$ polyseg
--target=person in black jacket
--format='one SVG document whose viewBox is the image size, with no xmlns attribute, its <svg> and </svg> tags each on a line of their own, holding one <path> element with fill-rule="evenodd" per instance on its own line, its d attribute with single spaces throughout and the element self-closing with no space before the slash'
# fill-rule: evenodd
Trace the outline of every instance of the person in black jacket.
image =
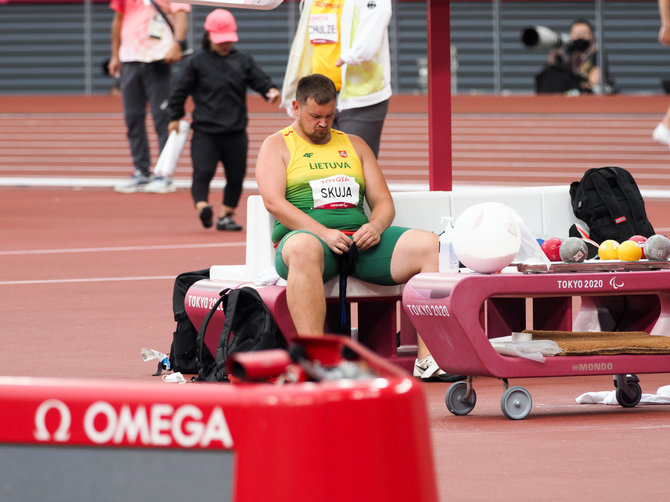
<svg viewBox="0 0 670 502">
<path fill-rule="evenodd" d="M 204 28 L 203 49 L 187 60 L 169 101 L 168 107 L 170 115 L 169 131 L 179 131 L 179 120 L 185 115 L 184 104 L 190 94 L 193 99 L 191 154 L 193 169 L 191 192 L 200 220 L 205 228 L 213 227 L 213 210 L 208 201 L 209 189 L 219 161 L 223 163 L 226 179 L 221 209 L 216 224 L 217 230 L 242 230 L 241 226 L 232 219 L 242 193 L 242 186 L 246 171 L 248 140 L 246 130 L 248 119 L 246 100 L 247 87 L 253 89 L 273 103 L 279 100 L 280 92 L 269 76 L 259 67 L 251 56 L 234 48 L 233 43 L 238 41 L 236 22 L 232 14 L 224 9 L 215 9 L 206 18 Z"/>
</svg>

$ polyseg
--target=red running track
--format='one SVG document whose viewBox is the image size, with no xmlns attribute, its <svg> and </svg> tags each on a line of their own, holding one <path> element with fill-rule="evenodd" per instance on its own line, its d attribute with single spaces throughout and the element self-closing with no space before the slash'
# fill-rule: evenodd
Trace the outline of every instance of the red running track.
<svg viewBox="0 0 670 502">
<path fill-rule="evenodd" d="M 171 312 L 172 278 L 183 271 L 243 261 L 245 233 L 226 234 L 200 228 L 186 189 L 164 195 L 147 194 L 119 195 L 106 188 L 56 188 L 8 186 L 0 188 L 0 293 L 4 315 L 0 375 L 57 376 L 155 381 L 152 364 L 141 362 L 140 347 L 168 351 L 174 325 Z M 600 405 L 577 405 L 574 398 L 583 392 L 613 389 L 610 377 L 573 377 L 513 380 L 512 384 L 524 385 L 533 397 L 533 410 L 527 419 L 516 423 L 503 417 L 499 405 L 502 388 L 496 379 L 476 378 L 478 404 L 470 415 L 456 418 L 443 405 L 447 384 L 425 384 L 441 500 L 477 501 L 562 500 L 665 500 L 667 491 L 665 475 L 670 466 L 666 448 L 670 435 L 668 406 L 646 406 L 630 409 Z M 664 167 L 670 151 L 649 141 L 650 132 L 667 105 L 664 98 L 527 99 L 523 98 L 459 97 L 453 102 L 455 184 L 498 183 L 492 173 L 502 165 L 520 173 L 507 175 L 502 167 L 499 183 L 564 183 L 575 180 L 585 168 L 613 163 L 631 168 L 644 189 L 667 189 Z M 3 98 L 0 105 L 3 184 L 11 177 L 122 178 L 126 173 L 128 160 L 118 104 L 113 98 L 59 98 L 48 106 L 42 98 Z M 394 159 L 410 174 L 387 171 L 392 183 L 426 183 L 426 118 L 422 97 L 394 103 L 385 132 L 380 160 L 385 165 Z M 75 103 L 82 107 L 75 113 L 102 121 L 99 127 L 88 126 L 51 143 L 49 137 L 66 131 Z M 647 202 L 656 228 L 669 229 L 667 202 L 657 199 Z M 669 374 L 641 375 L 643 392 L 654 393 L 659 386 L 670 383 Z M 254 125 L 271 116 L 273 126 L 285 120 L 272 110 L 252 111 L 251 137 L 260 137 Z M 102 133 L 112 144 L 102 141 L 87 150 L 80 143 Z M 510 157 L 505 145 L 526 144 Z M 58 150 L 63 141 L 70 142 L 71 152 Z M 576 141 L 581 136 L 583 146 L 575 156 Z M 187 161 L 178 174 L 188 178 Z M 545 156 L 550 141 L 559 147 Z M 625 146 L 623 137 L 631 137 L 633 146 Z M 486 160 L 485 175 L 477 174 Z M 564 142 L 567 128 L 572 139 Z"/>
<path fill-rule="evenodd" d="M 454 184 L 498 184 L 511 185 L 564 184 L 579 178 L 587 168 L 617 164 L 631 171 L 643 189 L 670 189 L 670 180 L 667 174 L 668 148 L 651 141 L 651 132 L 669 104 L 665 96 L 584 96 L 575 98 L 519 96 L 454 96 L 453 101 L 452 128 Z M 0 96 L 0 174 L 4 177 L 24 177 L 87 178 L 94 181 L 125 177 L 130 173 L 130 162 L 119 98 L 110 96 Z M 425 96 L 393 96 L 383 135 L 379 160 L 390 183 L 428 184 L 427 105 Z M 253 180 L 255 158 L 262 139 L 290 122 L 284 112 L 253 96 L 249 98 L 250 118 L 249 128 L 250 142 L 248 181 Z M 175 176 L 186 181 L 190 178 L 190 157 L 188 143 Z M 156 143 L 152 135 L 152 147 L 155 159 Z"/>
</svg>

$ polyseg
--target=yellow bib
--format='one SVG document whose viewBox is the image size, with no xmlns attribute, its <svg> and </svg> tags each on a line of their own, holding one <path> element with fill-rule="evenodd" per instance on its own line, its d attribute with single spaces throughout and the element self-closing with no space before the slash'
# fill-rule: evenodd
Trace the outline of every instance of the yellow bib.
<svg viewBox="0 0 670 502">
<path fill-rule="evenodd" d="M 340 28 L 343 0 L 315 0 L 311 8 L 308 27 L 310 41 L 313 45 L 312 62 L 312 72 L 322 74 L 332 79 L 338 91 L 342 88 L 341 70 L 335 64 L 341 52 Z"/>
</svg>

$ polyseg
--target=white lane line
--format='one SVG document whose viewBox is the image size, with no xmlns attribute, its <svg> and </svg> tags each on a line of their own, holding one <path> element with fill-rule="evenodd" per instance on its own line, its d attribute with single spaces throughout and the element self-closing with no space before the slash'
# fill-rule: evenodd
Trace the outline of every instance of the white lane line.
<svg viewBox="0 0 670 502">
<path fill-rule="evenodd" d="M 25 280 L 7 281 L 0 281 L 0 286 L 13 285 L 32 285 L 37 284 L 41 285 L 48 284 L 77 283 L 108 282 L 130 281 L 149 280 L 175 280 L 176 275 L 167 275 L 163 276 L 145 276 L 123 277 L 82 278 L 60 279 Z"/>
<path fill-rule="evenodd" d="M 0 255 L 18 255 L 41 254 L 87 253 L 98 252 L 136 251 L 145 250 L 187 249 L 222 247 L 232 247 L 245 246 L 245 242 L 222 243 L 185 244 L 181 245 L 158 245 L 136 246 L 103 247 L 91 248 L 75 248 L 53 249 L 17 250 L 0 251 Z"/>
</svg>

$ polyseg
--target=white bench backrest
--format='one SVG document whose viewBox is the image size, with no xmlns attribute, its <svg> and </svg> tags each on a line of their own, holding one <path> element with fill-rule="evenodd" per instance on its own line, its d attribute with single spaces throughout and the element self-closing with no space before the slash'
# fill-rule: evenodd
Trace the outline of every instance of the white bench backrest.
<svg viewBox="0 0 670 502">
<path fill-rule="evenodd" d="M 473 205 L 485 202 L 500 202 L 514 209 L 524 221 L 531 233 L 539 237 L 553 236 L 563 238 L 567 238 L 569 226 L 578 221 L 574 216 L 570 203 L 569 187 L 557 186 L 543 187 L 460 189 L 450 192 L 441 191 L 397 192 L 392 193 L 396 210 L 396 215 L 392 225 L 423 229 L 439 233 L 443 227 L 441 221 L 443 216 L 453 216 L 455 221 L 464 210 Z M 273 265 L 275 252 L 270 238 L 275 220 L 267 211 L 259 194 L 248 196 L 247 209 L 246 272 L 252 280 L 257 274 Z"/>
<path fill-rule="evenodd" d="M 248 197 L 247 206 L 247 227 L 246 250 L 246 264 L 249 271 L 254 273 L 251 278 L 255 278 L 257 274 L 274 264 L 274 257 L 275 251 L 271 239 L 272 230 L 274 225 L 274 219 L 266 209 L 260 195 L 252 195 Z"/>
<path fill-rule="evenodd" d="M 451 203 L 452 192 L 440 191 L 422 192 L 396 192 L 392 193 L 396 212 L 392 225 L 404 227 L 417 228 L 438 233 L 442 231 L 444 227 L 441 222 L 443 216 L 452 216 L 452 201 Z"/>
<path fill-rule="evenodd" d="M 552 186 L 550 187 L 543 187 L 542 196 L 542 211 L 543 229 L 544 237 L 550 236 L 564 238 L 568 237 L 568 230 L 573 223 L 578 223 L 585 227 L 584 222 L 576 218 L 572 209 L 568 186 Z"/>
</svg>

